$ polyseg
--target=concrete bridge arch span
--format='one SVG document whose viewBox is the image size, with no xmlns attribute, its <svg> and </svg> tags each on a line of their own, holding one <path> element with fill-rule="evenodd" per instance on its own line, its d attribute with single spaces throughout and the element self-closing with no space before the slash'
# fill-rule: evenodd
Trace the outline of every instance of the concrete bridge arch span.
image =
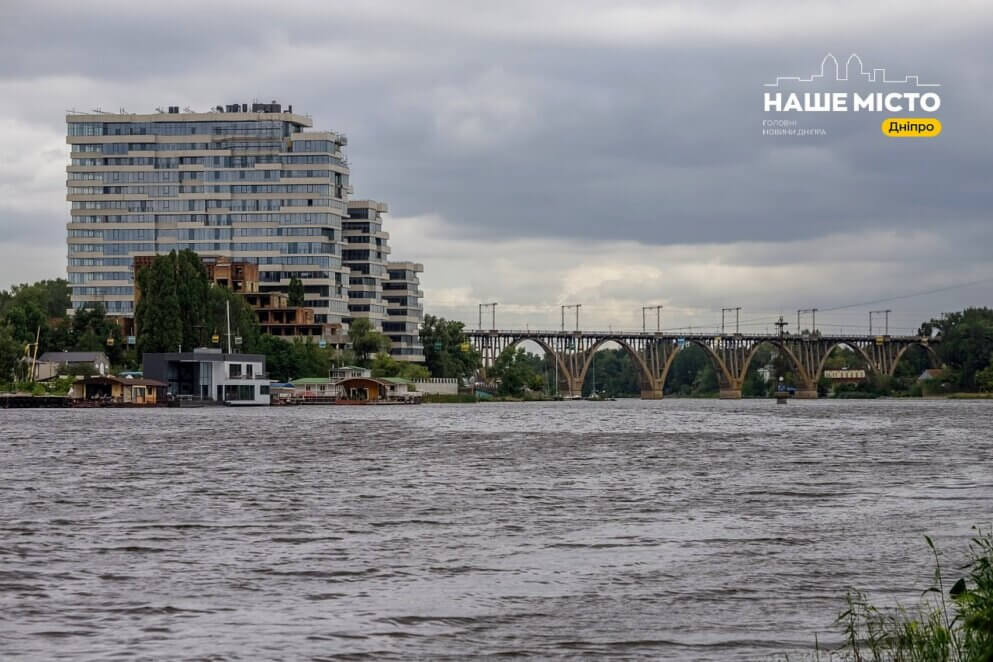
<svg viewBox="0 0 993 662">
<path fill-rule="evenodd" d="M 616 343 L 630 355 L 638 367 L 641 378 L 643 398 L 652 399 L 652 394 L 656 389 L 658 377 L 652 373 L 644 355 L 635 350 L 628 341 L 618 336 L 607 336 L 597 339 L 589 348 L 584 350 L 585 355 L 580 372 L 576 377 L 580 390 L 585 382 L 589 370 L 595 359 L 596 352 L 605 344 L 609 342 Z M 658 385 L 659 397 L 661 397 L 661 385 Z"/>
</svg>

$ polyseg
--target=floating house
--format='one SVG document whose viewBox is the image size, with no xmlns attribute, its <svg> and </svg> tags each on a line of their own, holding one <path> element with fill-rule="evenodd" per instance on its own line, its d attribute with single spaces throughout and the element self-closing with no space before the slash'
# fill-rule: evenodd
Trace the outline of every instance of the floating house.
<svg viewBox="0 0 993 662">
<path fill-rule="evenodd" d="M 167 403 L 167 383 L 157 380 L 141 378 L 125 378 L 113 376 L 92 376 L 79 379 L 72 384 L 69 394 L 73 401 L 98 404 L 134 405 L 149 406 Z"/>
</svg>

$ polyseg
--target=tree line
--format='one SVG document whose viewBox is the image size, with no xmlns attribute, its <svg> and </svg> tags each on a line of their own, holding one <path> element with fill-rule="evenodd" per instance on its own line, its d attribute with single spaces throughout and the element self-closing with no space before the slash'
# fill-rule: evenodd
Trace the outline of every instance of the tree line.
<svg viewBox="0 0 993 662">
<path fill-rule="evenodd" d="M 348 332 L 351 349 L 340 351 L 300 339 L 291 340 L 262 334 L 255 312 L 242 296 L 210 282 L 203 260 L 191 250 L 159 256 L 136 274 L 138 290 L 135 315 L 137 348 L 128 347 L 117 322 L 99 306 L 70 313 L 70 287 L 65 279 L 51 279 L 0 290 L 0 385 L 9 386 L 26 378 L 28 369 L 23 357 L 53 351 L 103 351 L 116 369 L 138 369 L 142 352 L 169 352 L 210 345 L 227 347 L 227 311 L 230 307 L 231 334 L 242 339 L 237 351 L 266 355 L 268 374 L 279 380 L 326 375 L 336 364 L 369 366 L 375 376 L 471 378 L 481 366 L 481 355 L 467 343 L 463 323 L 426 314 L 420 332 L 425 359 L 424 366 L 398 361 L 389 355 L 390 340 L 362 317 L 353 321 Z M 924 350 L 910 349 L 891 378 L 872 375 L 862 384 L 833 387 L 838 392 L 917 395 L 946 392 L 993 392 L 993 309 L 983 307 L 949 313 L 921 324 L 920 335 L 940 335 L 942 342 L 933 345 L 944 369 L 932 379 L 921 383 L 917 378 L 929 364 Z M 560 388 L 553 358 L 517 347 L 506 350 L 488 372 L 502 394 L 516 396 L 532 393 L 554 395 Z M 584 395 L 595 393 L 613 397 L 639 397 L 641 388 L 639 369 L 627 350 L 607 348 L 597 352 L 583 388 Z M 704 397 L 717 395 L 719 388 L 714 366 L 704 349 L 692 345 L 679 352 L 670 369 L 663 392 L 667 395 Z M 767 396 L 780 378 L 792 386 L 798 382 L 793 366 L 770 345 L 763 345 L 751 363 L 742 389 L 745 396 Z M 830 355 L 826 368 L 865 368 L 859 354 L 841 346 Z M 295 280 L 289 288 L 293 304 L 303 304 L 303 284 Z M 822 395 L 833 388 L 823 379 L 818 385 Z"/>
</svg>

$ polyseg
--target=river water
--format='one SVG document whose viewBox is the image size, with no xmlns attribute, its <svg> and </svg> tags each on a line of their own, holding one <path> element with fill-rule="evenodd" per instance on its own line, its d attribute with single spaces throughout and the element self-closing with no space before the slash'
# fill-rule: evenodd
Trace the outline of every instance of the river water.
<svg viewBox="0 0 993 662">
<path fill-rule="evenodd" d="M 931 578 L 924 533 L 945 550 L 949 567 L 961 564 L 971 525 L 993 520 L 993 408 L 989 402 L 937 401 L 712 401 L 671 399 L 654 401 L 249 409 L 119 410 L 7 410 L 0 412 L 0 656 L 4 659 L 455 659 L 506 653 L 558 658 L 609 656 L 660 659 L 804 659 L 818 636 L 821 646 L 841 642 L 832 625 L 849 586 L 861 587 L 881 603 L 913 604 Z"/>
</svg>

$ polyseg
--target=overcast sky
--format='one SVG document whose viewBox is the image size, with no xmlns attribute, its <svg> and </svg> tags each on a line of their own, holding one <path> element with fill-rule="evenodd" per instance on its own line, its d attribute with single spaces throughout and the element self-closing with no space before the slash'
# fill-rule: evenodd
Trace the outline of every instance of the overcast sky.
<svg viewBox="0 0 993 662">
<path fill-rule="evenodd" d="M 825 332 L 865 327 L 869 308 L 893 308 L 892 329 L 915 329 L 919 320 L 967 305 L 993 305 L 993 46 L 993 4 L 976 2 L 724 2 L 450 1 L 422 2 L 56 2 L 4 0 L 0 13 L 0 285 L 65 275 L 65 110 L 149 111 L 168 104 L 204 111 L 217 104 L 277 100 L 313 116 L 315 127 L 346 133 L 355 197 L 388 201 L 394 258 L 423 262 L 427 312 L 475 323 L 478 302 L 497 301 L 499 326 L 557 327 L 560 303 L 581 303 L 583 328 L 640 328 L 642 305 L 662 304 L 664 327 L 715 327 L 722 307 L 742 306 L 742 319 L 762 331 L 780 311 L 795 320 L 796 308 L 819 307 L 818 324 Z M 763 84 L 780 76 L 813 74 L 828 51 L 843 61 L 853 51 L 870 67 L 941 84 L 943 135 L 928 140 L 889 139 L 878 130 L 885 113 L 831 118 L 790 115 L 803 126 L 825 128 L 829 135 L 802 139 L 761 136 Z M 975 285 L 830 312 L 826 310 L 983 280 Z"/>
</svg>

